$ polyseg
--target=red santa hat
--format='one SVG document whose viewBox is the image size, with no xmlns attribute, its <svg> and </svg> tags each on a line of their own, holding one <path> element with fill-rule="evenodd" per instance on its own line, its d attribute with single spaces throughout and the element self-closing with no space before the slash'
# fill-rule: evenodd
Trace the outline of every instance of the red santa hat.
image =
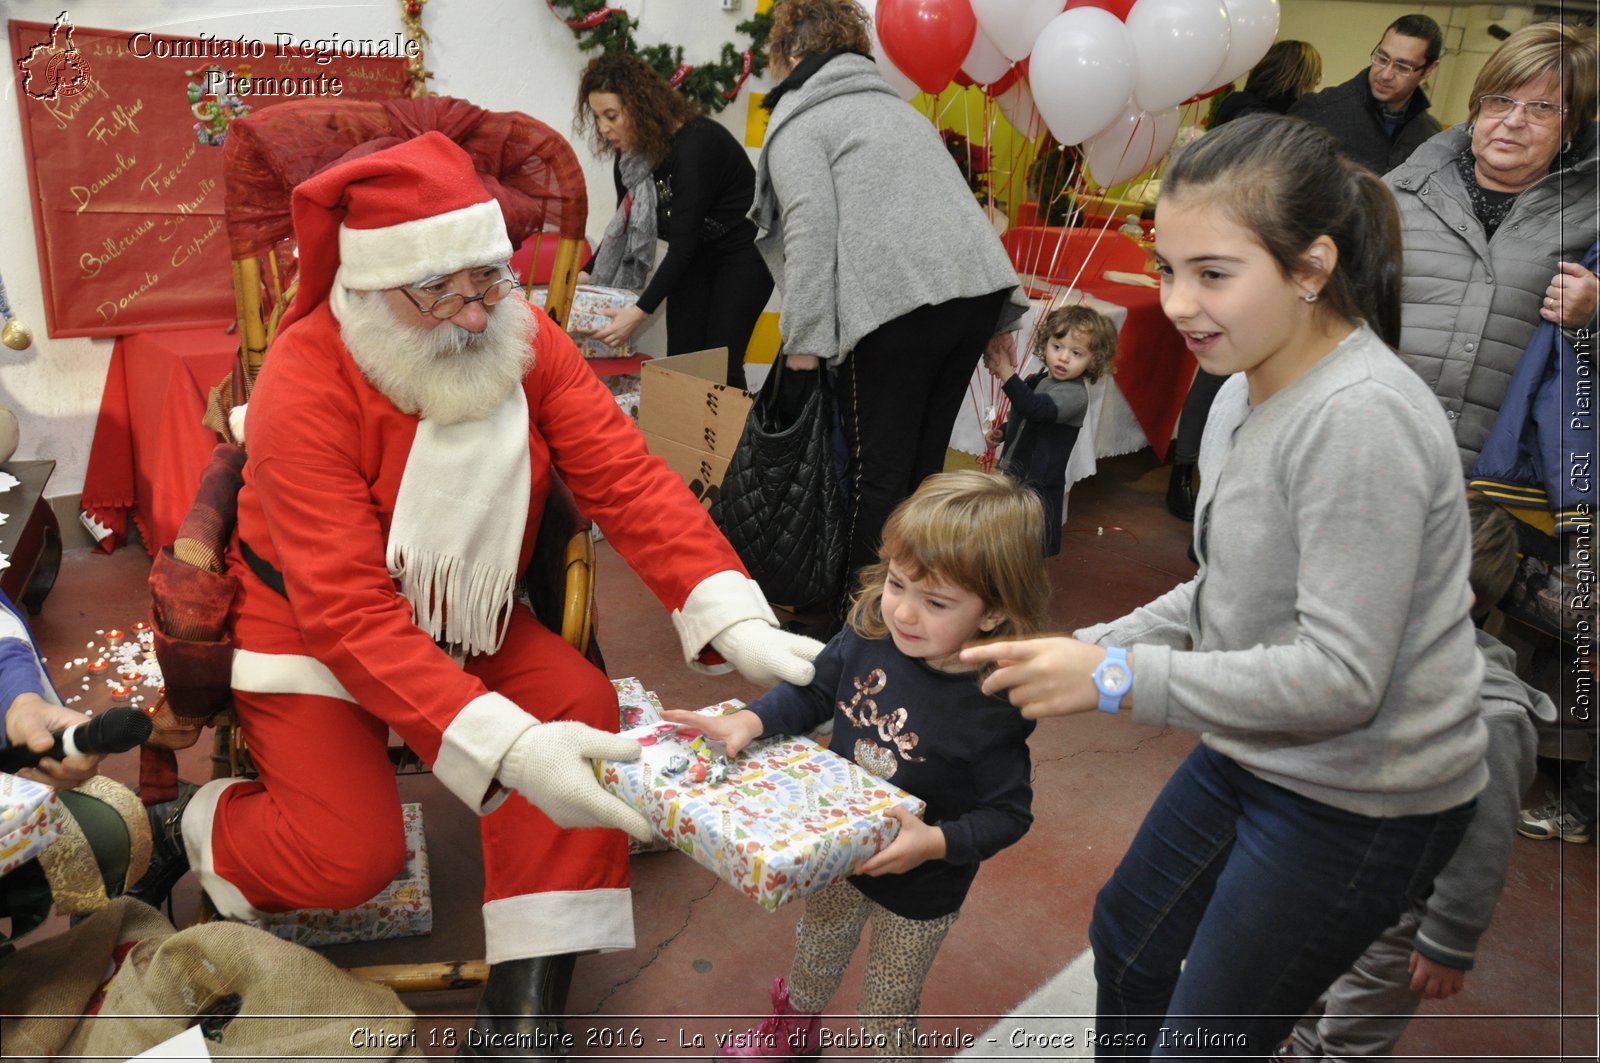
<svg viewBox="0 0 1600 1063">
<path fill-rule="evenodd" d="M 299 264 L 299 288 L 279 329 L 304 316 L 325 300 L 334 282 L 353 290 L 385 290 L 471 267 L 509 260 L 513 249 L 499 205 L 482 184 L 469 155 L 446 135 L 431 131 L 397 145 L 336 163 L 294 187 L 291 204 Z"/>
</svg>

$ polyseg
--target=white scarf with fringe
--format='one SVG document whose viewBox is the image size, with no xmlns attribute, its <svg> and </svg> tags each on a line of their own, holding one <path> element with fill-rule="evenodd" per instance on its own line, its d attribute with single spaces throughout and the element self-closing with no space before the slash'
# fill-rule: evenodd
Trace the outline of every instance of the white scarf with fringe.
<svg viewBox="0 0 1600 1063">
<path fill-rule="evenodd" d="M 496 652 L 503 644 L 515 598 L 519 555 L 530 504 L 529 412 L 524 391 L 519 385 L 488 419 L 445 425 L 420 419 L 401 481 L 386 550 L 387 568 L 412 606 L 416 624 L 452 651 L 470 654 Z"/>
</svg>

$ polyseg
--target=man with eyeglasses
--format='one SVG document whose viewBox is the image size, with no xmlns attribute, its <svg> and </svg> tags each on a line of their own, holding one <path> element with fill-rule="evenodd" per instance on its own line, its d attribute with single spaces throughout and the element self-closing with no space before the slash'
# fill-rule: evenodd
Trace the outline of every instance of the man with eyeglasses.
<svg viewBox="0 0 1600 1063">
<path fill-rule="evenodd" d="M 254 389 L 245 420 L 248 457 L 228 565 L 241 582 L 232 617 L 234 703 L 261 778 L 211 781 L 160 823 L 161 856 L 191 865 L 221 915 L 360 905 L 389 883 L 403 864 L 405 844 L 387 736 L 392 728 L 480 818 L 485 877 L 484 919 L 490 972 L 465 1054 L 540 1059 L 567 1055 L 560 1020 L 575 953 L 634 947 L 626 833 L 648 840 L 649 823 L 598 785 L 593 761 L 636 759 L 638 744 L 617 737 L 617 698 L 604 674 L 535 618 L 518 588 L 555 474 L 669 611 L 687 663 L 717 671 L 731 664 L 753 683 L 808 682 L 820 643 L 781 631 L 764 596 L 683 482 L 647 452 L 640 434 L 565 335 L 515 291 L 506 221 L 463 149 L 433 132 L 326 168 L 293 190 L 300 284 Z"/>
<path fill-rule="evenodd" d="M 1436 71 L 1444 40 L 1439 25 L 1426 14 L 1409 14 L 1391 22 L 1371 56 L 1371 65 L 1343 84 L 1301 97 L 1288 112 L 1323 127 L 1336 136 L 1348 157 L 1381 175 L 1406 160 L 1415 149 L 1441 130 L 1441 124 L 1429 113 L 1430 101 L 1419 85 Z"/>
</svg>

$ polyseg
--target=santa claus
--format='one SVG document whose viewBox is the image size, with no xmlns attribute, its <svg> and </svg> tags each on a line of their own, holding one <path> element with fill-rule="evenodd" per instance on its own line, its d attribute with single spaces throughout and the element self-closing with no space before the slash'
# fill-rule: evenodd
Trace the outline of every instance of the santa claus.
<svg viewBox="0 0 1600 1063">
<path fill-rule="evenodd" d="M 156 901 L 188 865 L 221 915 L 239 917 L 305 907 L 353 907 L 393 880 L 405 856 L 398 795 L 385 741 L 391 727 L 481 819 L 488 980 L 479 1009 L 480 1044 L 521 1044 L 532 1058 L 561 1054 L 557 1032 L 574 953 L 634 946 L 625 832 L 647 839 L 647 821 L 597 785 L 591 758 L 633 759 L 639 746 L 616 736 L 617 700 L 604 675 L 533 616 L 516 592 L 555 473 L 669 610 L 687 662 L 704 667 L 712 652 L 757 683 L 808 682 L 819 643 L 780 631 L 765 599 L 688 489 L 657 459 L 564 334 L 522 298 L 506 264 L 512 250 L 501 211 L 459 146 L 437 132 L 330 166 L 293 191 L 301 284 L 253 392 L 245 421 L 248 456 L 228 565 L 242 577 L 232 616 L 235 709 L 261 777 L 217 780 L 181 797 L 159 822 L 166 853 L 139 892 Z"/>
</svg>

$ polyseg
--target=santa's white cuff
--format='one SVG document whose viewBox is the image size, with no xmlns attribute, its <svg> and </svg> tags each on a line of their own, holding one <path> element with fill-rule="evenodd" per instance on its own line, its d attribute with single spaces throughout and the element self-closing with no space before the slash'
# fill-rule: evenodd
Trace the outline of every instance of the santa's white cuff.
<svg viewBox="0 0 1600 1063">
<path fill-rule="evenodd" d="M 462 708 L 444 731 L 438 755 L 433 766 L 434 774 L 449 790 L 481 816 L 493 811 L 510 793 L 503 787 L 486 800 L 486 795 L 494 782 L 505 754 L 521 735 L 540 721 L 501 694 L 487 693 L 475 698 Z"/>
<path fill-rule="evenodd" d="M 635 943 L 631 891 L 626 888 L 532 893 L 488 901 L 482 906 L 486 943 L 485 960 L 491 965 L 517 959 L 591 951 L 633 950 Z"/>
<path fill-rule="evenodd" d="M 202 888 L 220 915 L 228 919 L 257 920 L 265 917 L 265 913 L 253 907 L 236 885 L 219 875 L 215 870 L 212 843 L 215 816 L 222 795 L 228 788 L 250 781 L 242 778 L 215 779 L 199 787 L 185 808 L 180 825 L 183 846 L 191 867 L 196 873 Z"/>
<path fill-rule="evenodd" d="M 757 619 L 776 627 L 778 622 L 758 584 L 740 572 L 727 570 L 708 577 L 695 586 L 680 609 L 674 611 L 671 618 L 680 640 L 686 663 L 693 665 L 715 637 L 732 625 L 744 620 Z"/>
</svg>

